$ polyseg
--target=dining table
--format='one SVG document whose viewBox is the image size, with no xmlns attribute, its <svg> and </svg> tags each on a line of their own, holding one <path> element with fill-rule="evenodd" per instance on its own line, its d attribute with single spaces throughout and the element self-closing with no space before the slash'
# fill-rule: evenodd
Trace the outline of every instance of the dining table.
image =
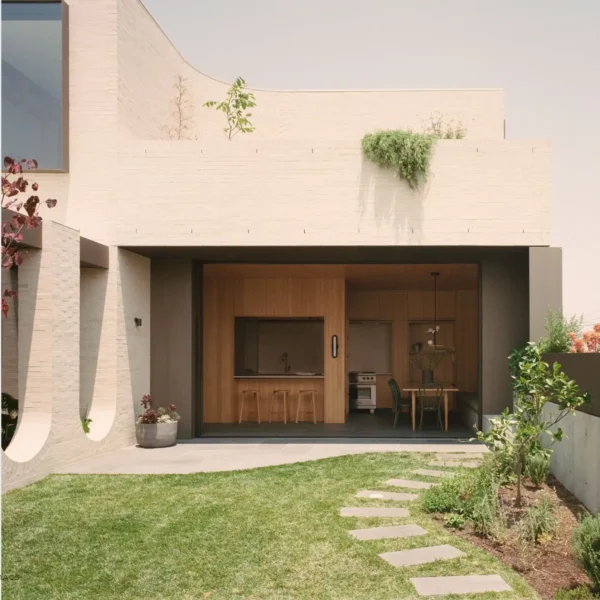
<svg viewBox="0 0 600 600">
<path fill-rule="evenodd" d="M 425 384 L 416 383 L 410 383 L 406 386 L 402 388 L 402 392 L 411 392 L 411 398 L 412 430 L 416 431 L 416 401 L 417 393 L 424 389 L 427 393 L 427 388 Z M 448 392 L 458 392 L 459 390 L 454 384 L 438 382 L 436 383 L 441 386 L 443 390 L 444 410 L 444 428 L 447 433 L 448 430 Z M 430 391 L 437 392 L 437 387 L 432 387 Z"/>
</svg>

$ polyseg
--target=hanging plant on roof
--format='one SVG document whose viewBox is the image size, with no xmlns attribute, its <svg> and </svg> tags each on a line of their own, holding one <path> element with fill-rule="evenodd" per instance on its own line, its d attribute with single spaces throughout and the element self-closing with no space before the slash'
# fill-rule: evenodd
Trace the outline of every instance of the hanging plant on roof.
<svg viewBox="0 0 600 600">
<path fill-rule="evenodd" d="M 447 120 L 443 114 L 436 112 L 430 116 L 429 122 L 424 122 L 424 133 L 416 133 L 410 130 L 389 130 L 366 134 L 362 140 L 362 149 L 366 158 L 383 168 L 393 168 L 401 179 L 406 181 L 411 190 L 416 190 L 420 184 L 427 182 L 432 147 L 437 139 L 463 139 L 467 132 L 461 121 Z"/>
<path fill-rule="evenodd" d="M 383 168 L 393 168 L 401 179 L 404 179 L 412 190 L 416 190 L 420 184 L 426 182 L 429 168 L 432 146 L 437 138 L 429 134 L 415 133 L 409 130 L 387 130 L 379 132 L 367 134 L 362 138 L 362 149 L 366 158 Z"/>
</svg>

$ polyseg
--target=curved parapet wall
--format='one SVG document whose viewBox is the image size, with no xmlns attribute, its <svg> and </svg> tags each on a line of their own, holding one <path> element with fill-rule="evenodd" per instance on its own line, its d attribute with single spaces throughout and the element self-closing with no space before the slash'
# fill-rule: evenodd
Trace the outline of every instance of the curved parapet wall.
<svg viewBox="0 0 600 600">
<path fill-rule="evenodd" d="M 257 103 L 252 120 L 257 129 L 251 136 L 256 140 L 299 140 L 317 142 L 327 140 L 356 141 L 369 131 L 390 128 L 411 128 L 419 131 L 432 114 L 441 113 L 448 119 L 460 120 L 466 129 L 468 139 L 502 139 L 504 135 L 504 100 L 501 89 L 430 90 L 276 91 L 254 89 Z M 194 123 L 186 138 L 206 141 L 222 138 L 223 115 L 201 107 L 208 100 L 222 100 L 231 84 L 217 80 L 193 68 L 179 53 L 157 23 L 139 0 L 118 0 L 118 74 L 119 120 L 122 133 L 141 139 L 169 139 L 168 130 L 174 108 L 175 90 L 173 86 L 178 75 L 184 77 L 193 108 L 189 113 Z"/>
</svg>

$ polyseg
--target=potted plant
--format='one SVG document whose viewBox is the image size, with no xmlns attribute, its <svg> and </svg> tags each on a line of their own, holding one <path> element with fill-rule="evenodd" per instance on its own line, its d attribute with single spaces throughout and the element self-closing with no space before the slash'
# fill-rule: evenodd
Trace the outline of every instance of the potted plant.
<svg viewBox="0 0 600 600">
<path fill-rule="evenodd" d="M 152 400 L 151 395 L 147 394 L 143 396 L 141 403 L 145 410 L 143 414 L 138 417 L 136 424 L 136 438 L 139 446 L 147 448 L 155 448 L 171 446 L 176 443 L 177 433 L 177 423 L 180 417 L 174 404 L 170 404 L 167 409 L 160 407 L 157 409 L 152 408 Z"/>
</svg>

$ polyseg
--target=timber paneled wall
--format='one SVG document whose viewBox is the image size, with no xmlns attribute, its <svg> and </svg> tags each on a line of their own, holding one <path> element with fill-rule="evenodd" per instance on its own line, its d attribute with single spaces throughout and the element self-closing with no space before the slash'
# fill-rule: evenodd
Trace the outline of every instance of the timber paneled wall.
<svg viewBox="0 0 600 600">
<path fill-rule="evenodd" d="M 409 382 L 409 322 L 433 320 L 434 313 L 434 292 L 422 291 L 375 290 L 349 290 L 347 294 L 347 320 L 383 320 L 392 322 L 392 375 L 401 387 Z M 461 391 L 478 392 L 478 296 L 476 290 L 458 290 L 456 291 L 439 291 L 437 301 L 437 319 L 454 322 L 455 356 L 455 373 L 456 383 Z M 386 376 L 377 381 L 377 407 L 392 407 L 392 400 Z"/>
<path fill-rule="evenodd" d="M 345 365 L 345 281 L 342 266 L 300 265 L 273 266 L 267 265 L 205 265 L 203 292 L 204 299 L 203 310 L 204 335 L 203 340 L 203 419 L 205 423 L 234 423 L 239 416 L 238 381 L 234 379 L 234 317 L 324 317 L 324 380 L 311 380 L 317 390 L 324 389 L 317 397 L 321 405 L 317 410 L 318 417 L 328 423 L 344 423 L 346 410 L 345 383 L 346 378 Z M 265 389 L 261 402 L 261 418 L 268 420 L 269 390 Z M 331 357 L 331 335 L 337 335 L 341 344 L 337 359 Z M 262 387 L 267 380 L 253 379 L 253 387 Z M 296 401 L 294 396 L 289 404 L 295 409 Z M 280 385 L 289 387 L 291 380 Z"/>
</svg>

